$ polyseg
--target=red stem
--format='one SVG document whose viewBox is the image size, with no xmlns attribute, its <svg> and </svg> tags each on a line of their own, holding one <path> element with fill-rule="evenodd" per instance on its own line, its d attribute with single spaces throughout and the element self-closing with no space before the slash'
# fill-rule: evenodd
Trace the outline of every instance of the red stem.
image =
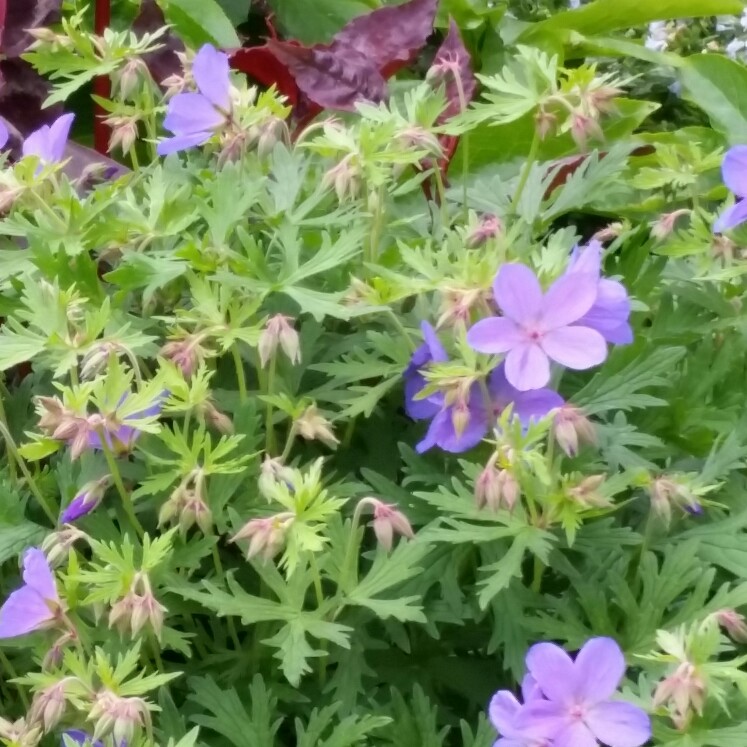
<svg viewBox="0 0 747 747">
<path fill-rule="evenodd" d="M 103 121 L 107 114 L 98 104 L 94 103 L 94 119 L 93 123 L 94 135 L 94 147 L 99 153 L 104 154 L 108 153 L 109 128 Z M 111 21 L 111 0 L 96 0 L 95 7 L 95 31 L 96 35 L 102 35 L 109 26 Z M 95 79 L 93 85 L 94 94 L 102 98 L 110 98 L 110 82 L 108 77 L 103 76 Z"/>
</svg>

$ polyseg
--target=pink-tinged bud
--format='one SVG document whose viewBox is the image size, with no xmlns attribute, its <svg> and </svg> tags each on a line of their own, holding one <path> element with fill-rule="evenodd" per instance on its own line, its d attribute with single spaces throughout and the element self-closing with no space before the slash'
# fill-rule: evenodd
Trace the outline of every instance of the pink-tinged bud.
<svg viewBox="0 0 747 747">
<path fill-rule="evenodd" d="M 468 235 L 466 241 L 467 248 L 474 249 L 482 246 L 490 240 L 503 233 L 504 227 L 502 221 L 496 216 L 492 214 L 486 214 L 481 217 L 480 222 Z"/>
<path fill-rule="evenodd" d="M 651 231 L 651 235 L 658 240 L 662 240 L 669 236 L 674 230 L 677 219 L 681 216 L 692 213 L 689 209 L 680 209 L 669 213 L 662 214 L 652 226 Z"/>
<path fill-rule="evenodd" d="M 212 512 L 201 496 L 194 491 L 186 491 L 184 504 L 179 516 L 179 524 L 180 530 L 184 535 L 195 523 L 203 533 L 208 534 L 212 531 L 213 521 Z"/>
<path fill-rule="evenodd" d="M 589 109 L 595 116 L 612 113 L 616 111 L 615 99 L 623 93 L 622 89 L 616 87 L 603 85 L 596 89 L 587 92 L 585 99 Z"/>
<path fill-rule="evenodd" d="M 520 496 L 520 486 L 512 472 L 507 468 L 499 469 L 495 466 L 499 455 L 494 454 L 475 482 L 475 497 L 478 508 L 486 507 L 495 513 L 502 508 L 512 512 Z"/>
<path fill-rule="evenodd" d="M 233 424 L 230 418 L 224 413 L 214 406 L 212 402 L 207 401 L 202 408 L 202 413 L 206 423 L 210 425 L 221 433 L 226 434 L 232 434 L 234 430 Z"/>
<path fill-rule="evenodd" d="M 42 727 L 33 723 L 28 723 L 26 718 L 21 718 L 12 723 L 4 719 L 0 719 L 0 736 L 8 742 L 13 747 L 35 747 L 40 742 L 43 735 Z"/>
<path fill-rule="evenodd" d="M 464 432 L 469 424 L 471 413 L 469 408 L 468 401 L 461 397 L 458 397 L 452 408 L 452 425 L 457 436 L 461 436 Z"/>
<path fill-rule="evenodd" d="M 581 409 L 569 404 L 565 404 L 557 410 L 553 420 L 553 433 L 558 444 L 568 457 L 573 457 L 577 455 L 580 444 L 594 445 L 596 441 L 596 435 L 594 427 L 590 420 L 584 415 Z"/>
<path fill-rule="evenodd" d="M 319 440 L 332 449 L 336 448 L 339 443 L 339 441 L 334 434 L 331 423 L 319 413 L 316 405 L 311 405 L 294 421 L 294 426 L 300 436 L 307 440 Z"/>
<path fill-rule="evenodd" d="M 292 364 L 300 363 L 300 342 L 298 334 L 291 323 L 291 318 L 281 314 L 277 314 L 269 319 L 259 338 L 258 348 L 260 363 L 263 369 L 275 354 L 279 345 Z"/>
<path fill-rule="evenodd" d="M 282 461 L 277 458 L 271 458 L 266 456 L 261 466 L 258 482 L 258 487 L 261 494 L 271 503 L 274 499 L 274 493 L 279 483 L 284 485 L 291 493 L 296 491 L 293 481 L 295 477 L 293 470 L 283 465 Z"/>
<path fill-rule="evenodd" d="M 30 707 L 27 717 L 29 723 L 40 725 L 46 733 L 52 731 L 62 718 L 66 705 L 66 697 L 65 688 L 70 678 L 66 678 L 42 690 L 35 695 Z"/>
<path fill-rule="evenodd" d="M 71 525 L 67 525 L 59 530 L 46 536 L 42 543 L 41 548 L 45 554 L 48 562 L 51 567 L 57 567 L 66 561 L 75 542 L 82 539 L 88 542 L 90 538 L 86 533 Z"/>
<path fill-rule="evenodd" d="M 148 75 L 148 69 L 145 63 L 139 57 L 134 57 L 127 62 L 118 76 L 113 76 L 118 85 L 119 95 L 122 99 L 127 99 L 137 88 L 144 77 Z"/>
<path fill-rule="evenodd" d="M 111 129 L 111 133 L 108 145 L 109 152 L 119 148 L 124 154 L 128 154 L 133 148 L 138 137 L 138 128 L 137 119 L 133 117 L 127 117 L 116 116 L 109 117 L 104 121 Z"/>
<path fill-rule="evenodd" d="M 287 531 L 294 519 L 293 513 L 284 512 L 273 516 L 253 519 L 247 522 L 229 541 L 234 542 L 248 539 L 249 543 L 246 554 L 247 559 L 257 556 L 269 561 L 282 550 L 285 544 Z"/>
<path fill-rule="evenodd" d="M 610 501 L 599 493 L 599 489 L 606 479 L 604 475 L 593 475 L 585 478 L 577 485 L 568 489 L 567 495 L 584 508 L 603 507 L 611 506 Z"/>
<path fill-rule="evenodd" d="M 622 222 L 613 222 L 593 234 L 592 238 L 604 243 L 615 239 L 621 235 L 624 229 Z"/>
<path fill-rule="evenodd" d="M 194 336 L 183 340 L 175 340 L 167 343 L 160 349 L 160 355 L 170 361 L 179 368 L 186 379 L 190 379 L 199 366 L 201 362 L 205 360 L 207 352 L 200 344 L 200 340 L 205 339 L 199 335 Z"/>
<path fill-rule="evenodd" d="M 686 660 L 678 666 L 674 673 L 665 678 L 658 684 L 653 697 L 653 704 L 655 708 L 664 705 L 669 705 L 673 709 L 672 717 L 675 724 L 679 729 L 684 729 L 689 722 L 693 711 L 702 716 L 706 690 L 706 683 L 694 665 Z"/>
<path fill-rule="evenodd" d="M 287 125 L 284 120 L 278 117 L 271 116 L 268 120 L 259 126 L 259 133 L 256 146 L 258 157 L 263 158 L 271 154 L 277 144 L 281 142 L 289 143 L 290 137 Z"/>
<path fill-rule="evenodd" d="M 663 519 L 667 527 L 671 520 L 671 510 L 673 505 L 678 506 L 688 513 L 698 515 L 703 513 L 703 508 L 695 495 L 687 485 L 671 477 L 665 476 L 660 476 L 650 481 L 649 490 L 652 510 Z"/>
<path fill-rule="evenodd" d="M 359 168 L 354 163 L 351 155 L 344 158 L 341 162 L 327 171 L 322 178 L 322 185 L 327 188 L 333 187 L 339 201 L 342 202 L 348 198 L 355 199 L 360 193 L 362 182 Z"/>
<path fill-rule="evenodd" d="M 437 137 L 433 134 L 422 127 L 415 125 L 411 125 L 403 129 L 396 139 L 405 149 L 412 150 L 423 150 L 432 155 L 436 156 L 440 156 L 442 152 L 442 148 Z"/>
<path fill-rule="evenodd" d="M 472 310 L 483 297 L 483 292 L 479 289 L 445 289 L 442 294 L 441 314 L 437 322 L 437 327 L 441 328 L 445 326 L 464 326 L 470 323 Z"/>
<path fill-rule="evenodd" d="M 557 117 L 553 113 L 543 110 L 539 110 L 535 116 L 535 129 L 540 140 L 544 140 L 555 131 L 557 124 Z"/>
<path fill-rule="evenodd" d="M 732 609 L 722 609 L 715 613 L 716 620 L 720 625 L 734 641 L 741 643 L 747 643 L 747 622 L 744 616 Z"/>
<path fill-rule="evenodd" d="M 583 150 L 585 150 L 589 139 L 603 140 L 604 136 L 601 128 L 599 124 L 594 118 L 579 112 L 575 112 L 571 114 L 571 135 L 574 141 Z"/>
<path fill-rule="evenodd" d="M 150 723 L 147 705 L 142 698 L 134 697 L 121 697 L 108 690 L 102 690 L 96 694 L 94 702 L 89 714 L 89 719 L 96 722 L 93 736 L 93 740 L 98 740 L 111 734 L 114 739 L 114 744 L 119 746 L 123 742 L 131 745 L 136 729 Z"/>
<path fill-rule="evenodd" d="M 373 497 L 365 497 L 359 503 L 359 508 L 366 506 L 372 507 L 374 519 L 372 524 L 376 538 L 381 547 L 388 552 L 392 549 L 394 536 L 399 536 L 412 539 L 414 534 L 411 524 L 405 515 L 393 504 L 387 504 Z"/>
<path fill-rule="evenodd" d="M 725 263 L 729 264 L 734 261 L 737 247 L 736 243 L 726 236 L 722 234 L 718 234 L 713 237 L 711 247 L 713 256 L 718 259 L 722 259 Z"/>
<path fill-rule="evenodd" d="M 38 396 L 34 400 L 35 408 L 39 417 L 38 424 L 39 429 L 47 435 L 51 435 L 65 422 L 67 422 L 74 413 L 64 406 L 61 400 L 57 397 Z"/>
</svg>

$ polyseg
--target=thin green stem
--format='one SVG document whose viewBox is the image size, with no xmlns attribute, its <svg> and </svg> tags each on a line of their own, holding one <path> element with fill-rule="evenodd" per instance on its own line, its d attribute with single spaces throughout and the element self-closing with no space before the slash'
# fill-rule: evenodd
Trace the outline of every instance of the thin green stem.
<svg viewBox="0 0 747 747">
<path fill-rule="evenodd" d="M 534 556 L 534 573 L 531 588 L 535 593 L 540 593 L 543 575 L 545 570 L 545 566 L 538 556 Z"/>
<path fill-rule="evenodd" d="M 415 346 L 410 336 L 395 312 L 391 307 L 387 307 L 388 317 L 407 343 L 411 350 L 415 350 Z"/>
<path fill-rule="evenodd" d="M 237 341 L 232 345 L 232 354 L 236 376 L 240 402 L 243 405 L 247 400 L 247 392 L 246 379 L 243 361 L 241 357 Z"/>
<path fill-rule="evenodd" d="M 265 420 L 266 440 L 266 452 L 269 454 L 274 453 L 276 446 L 275 432 L 273 421 L 273 405 L 269 400 L 266 404 Z M 266 382 L 266 394 L 269 396 L 274 393 L 276 370 L 276 356 L 274 352 L 269 361 Z"/>
<path fill-rule="evenodd" d="M 297 434 L 297 430 L 294 423 L 289 430 L 286 438 L 286 442 L 282 453 L 280 457 L 281 462 L 285 463 L 290 455 L 291 450 L 296 438 Z"/>
<path fill-rule="evenodd" d="M 442 229 L 444 233 L 447 229 L 449 224 L 448 207 L 446 201 L 445 187 L 442 175 L 440 170 L 437 165 L 434 169 L 434 176 L 436 183 L 437 191 L 439 198 L 439 205 L 441 217 Z"/>
<path fill-rule="evenodd" d="M 526 158 L 514 196 L 513 203 L 513 212 L 516 213 L 529 177 L 538 154 L 540 143 L 540 137 L 536 130 L 535 130 L 529 152 Z"/>
<path fill-rule="evenodd" d="M 136 515 L 131 497 L 124 485 L 119 467 L 106 439 L 106 434 L 102 427 L 99 431 L 99 439 L 101 444 L 101 448 L 106 460 L 111 475 L 121 499 L 123 508 L 130 524 L 140 539 L 144 536 L 145 532 Z"/>
<path fill-rule="evenodd" d="M 36 192 L 33 190 L 29 190 L 27 194 L 31 194 L 44 213 L 57 224 L 61 234 L 66 235 L 69 227 L 61 217 L 56 214 L 49 204 Z"/>
<path fill-rule="evenodd" d="M 212 552 L 213 563 L 216 573 L 221 581 L 222 583 L 226 575 L 225 574 L 217 545 L 217 537 L 216 540 L 216 544 L 213 545 Z M 227 618 L 227 625 L 230 637 L 235 649 L 237 652 L 241 650 L 241 645 L 233 618 L 229 616 Z"/>
<path fill-rule="evenodd" d="M 6 449 L 8 461 L 8 467 L 10 474 L 11 480 L 14 484 L 18 482 L 16 460 L 12 450 Z M 0 395 L 0 421 L 5 427 L 9 434 L 10 432 L 3 401 L 4 396 Z M 2 392 L 5 393 L 5 388 L 3 387 Z"/>
<path fill-rule="evenodd" d="M 313 583 L 315 592 L 317 608 L 321 609 L 324 603 L 324 599 L 321 580 L 321 575 L 313 552 L 310 556 L 310 566 L 313 576 Z M 324 654 L 317 659 L 319 685 L 324 686 L 326 681 L 326 665 L 327 643 L 326 639 L 321 641 L 321 649 Z"/>
<path fill-rule="evenodd" d="M 383 224 L 384 213 L 383 208 L 383 189 L 380 188 L 377 192 L 373 194 L 375 202 L 369 237 L 368 248 L 366 259 L 369 263 L 374 263 L 378 260 L 379 246 Z"/>
</svg>

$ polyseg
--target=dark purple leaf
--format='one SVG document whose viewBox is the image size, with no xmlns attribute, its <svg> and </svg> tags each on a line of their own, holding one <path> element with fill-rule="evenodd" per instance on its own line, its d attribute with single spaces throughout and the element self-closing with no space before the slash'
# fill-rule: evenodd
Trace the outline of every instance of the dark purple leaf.
<svg viewBox="0 0 747 747">
<path fill-rule="evenodd" d="M 448 120 L 464 109 L 471 101 L 475 94 L 476 82 L 471 65 L 471 58 L 463 43 L 457 24 L 451 19 L 449 31 L 435 57 L 431 69 L 437 73 L 436 80 L 444 85 L 448 104 L 447 108 L 442 115 L 442 121 Z"/>
<path fill-rule="evenodd" d="M 143 56 L 153 78 L 159 84 L 171 75 L 181 73 L 183 69 L 176 53 L 184 51 L 185 47 L 181 40 L 169 30 L 158 40 L 163 47 Z M 147 33 L 152 33 L 167 25 L 163 12 L 154 0 L 142 0 L 139 13 L 132 25 L 132 29 L 139 38 Z"/>
<path fill-rule="evenodd" d="M 269 39 L 266 46 L 278 61 L 286 67 L 293 77 L 299 89 L 313 102 L 324 108 L 353 111 L 356 103 L 361 101 L 380 102 L 386 98 L 386 84 L 376 65 L 364 55 L 352 49 L 339 49 L 320 45 L 308 48 Z"/>
<path fill-rule="evenodd" d="M 383 7 L 372 12 L 352 19 L 341 31 L 336 34 L 330 47 L 344 59 L 350 49 L 354 50 L 387 78 L 410 61 L 424 45 L 428 37 L 432 33 L 438 0 L 410 0 L 400 5 Z"/>
<path fill-rule="evenodd" d="M 62 113 L 62 109 L 58 106 L 42 109 L 42 105 L 48 94 L 49 90 L 47 82 L 37 74 L 30 64 L 20 59 L 8 59 L 0 62 L 0 111 L 5 119 L 12 123 L 19 131 L 24 136 L 54 119 Z"/>
<path fill-rule="evenodd" d="M 9 58 L 18 57 L 34 40 L 32 36 L 28 34 L 27 29 L 50 25 L 59 20 L 62 0 L 6 0 L 5 5 L 4 23 L 0 23 L 1 32 L 0 39 L 0 53 Z"/>
</svg>

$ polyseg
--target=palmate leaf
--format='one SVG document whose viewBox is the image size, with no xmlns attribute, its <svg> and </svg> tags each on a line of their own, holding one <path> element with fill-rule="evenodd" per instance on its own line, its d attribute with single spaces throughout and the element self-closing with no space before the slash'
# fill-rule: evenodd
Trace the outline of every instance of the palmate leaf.
<svg viewBox="0 0 747 747">
<path fill-rule="evenodd" d="M 223 736 L 236 747 L 275 747 L 275 735 L 283 720 L 282 718 L 273 719 L 277 711 L 277 700 L 260 675 L 255 675 L 248 689 L 248 698 L 241 699 L 235 689 L 219 685 L 209 677 L 193 678 L 188 681 L 191 690 L 188 699 L 197 705 L 202 712 L 191 716 L 192 721 Z M 247 711 L 244 702 L 251 703 L 251 712 Z"/>
<path fill-rule="evenodd" d="M 336 703 L 325 708 L 312 710 L 307 725 L 303 724 L 300 719 L 296 719 L 296 747 L 354 747 L 361 744 L 364 739 L 372 732 L 382 728 L 390 723 L 391 719 L 385 716 L 367 715 L 350 715 L 336 723 L 334 717 L 340 709 L 340 703 Z M 332 729 L 330 734 L 324 739 L 324 734 Z"/>
<path fill-rule="evenodd" d="M 443 747 L 450 727 L 439 728 L 436 708 L 432 705 L 420 686 L 415 684 L 412 697 L 408 702 L 400 692 L 394 689 L 391 690 L 392 716 L 392 723 L 384 732 L 384 744 L 394 747 Z"/>
</svg>

